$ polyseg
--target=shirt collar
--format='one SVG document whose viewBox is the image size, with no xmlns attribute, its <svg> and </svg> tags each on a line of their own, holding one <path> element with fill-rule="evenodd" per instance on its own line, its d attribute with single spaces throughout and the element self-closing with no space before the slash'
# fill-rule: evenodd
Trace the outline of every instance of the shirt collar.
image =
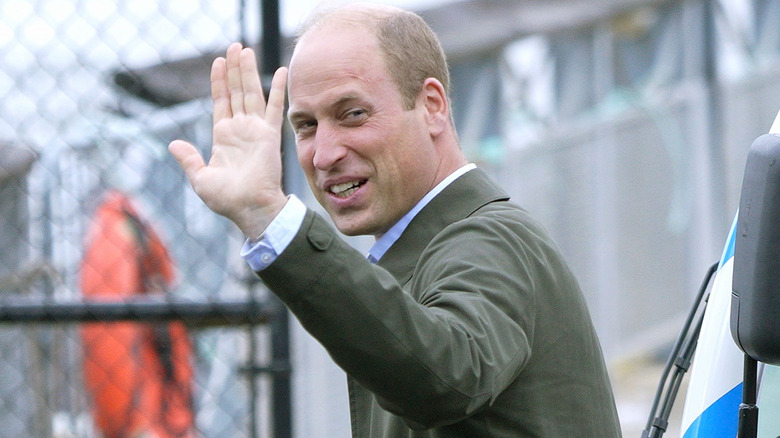
<svg viewBox="0 0 780 438">
<path fill-rule="evenodd" d="M 373 263 L 377 262 L 397 240 L 415 216 L 437 195 L 445 188 L 459 177 L 477 167 L 472 162 L 456 170 L 443 180 L 429 192 L 406 214 L 375 242 L 369 251 L 368 259 Z"/>
</svg>

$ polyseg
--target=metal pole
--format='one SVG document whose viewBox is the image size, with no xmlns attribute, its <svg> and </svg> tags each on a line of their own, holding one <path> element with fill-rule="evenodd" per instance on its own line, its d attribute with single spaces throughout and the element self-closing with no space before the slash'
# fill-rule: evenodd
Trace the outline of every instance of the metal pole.
<svg viewBox="0 0 780 438">
<path fill-rule="evenodd" d="M 262 6 L 261 15 L 262 13 L 262 39 L 263 43 L 262 54 L 262 72 L 266 75 L 272 75 L 281 64 L 281 35 L 279 19 L 279 0 L 261 0 Z"/>
<path fill-rule="evenodd" d="M 258 395 L 257 386 L 257 381 L 258 373 L 256 370 L 257 351 L 256 326 L 252 324 L 247 328 L 249 345 L 248 352 L 247 365 L 241 371 L 247 374 L 249 385 L 249 431 L 250 429 L 249 438 L 257 438 L 258 429 L 257 408 Z M 252 293 L 253 300 L 256 294 Z"/>
<path fill-rule="evenodd" d="M 757 397 L 757 361 L 745 353 L 743 367 L 743 385 L 742 402 L 739 407 L 738 416 L 738 429 L 737 438 L 756 438 L 758 429 L 758 406 L 756 405 Z"/>
<path fill-rule="evenodd" d="M 276 70 L 281 64 L 281 41 L 279 0 L 262 0 L 262 36 L 263 40 L 262 61 L 262 70 L 265 77 L 271 77 Z M 292 438 L 292 420 L 291 381 L 289 372 L 273 374 L 273 391 L 272 398 L 273 432 L 275 438 Z M 290 369 L 290 349 L 289 318 L 287 310 L 282 310 L 277 317 L 271 322 L 271 336 L 272 362 L 273 366 L 288 370 Z"/>
</svg>

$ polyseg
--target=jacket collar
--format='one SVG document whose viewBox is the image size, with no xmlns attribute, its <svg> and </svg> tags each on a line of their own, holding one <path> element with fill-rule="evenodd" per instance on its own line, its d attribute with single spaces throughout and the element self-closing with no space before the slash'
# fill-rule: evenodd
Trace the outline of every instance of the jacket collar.
<svg viewBox="0 0 780 438">
<path fill-rule="evenodd" d="M 477 168 L 466 173 L 454 181 L 448 186 L 418 213 L 398 239 L 388 250 L 377 264 L 386 269 L 402 284 L 408 281 L 411 277 L 420 255 L 432 238 L 447 226 L 457 221 L 467 217 L 480 208 L 489 203 L 501 200 L 508 200 L 509 196 L 499 187 L 492 182 L 484 170 Z"/>
</svg>

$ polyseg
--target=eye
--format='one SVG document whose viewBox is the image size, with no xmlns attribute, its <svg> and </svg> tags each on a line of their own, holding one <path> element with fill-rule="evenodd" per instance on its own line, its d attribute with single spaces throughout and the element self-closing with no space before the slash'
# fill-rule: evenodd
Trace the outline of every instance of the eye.
<svg viewBox="0 0 780 438">
<path fill-rule="evenodd" d="M 294 130 L 295 134 L 299 136 L 306 135 L 310 133 L 315 131 L 318 123 L 314 120 L 302 120 L 294 124 Z"/>
<path fill-rule="evenodd" d="M 366 118 L 368 113 L 365 109 L 361 108 L 355 108 L 351 109 L 344 113 L 343 119 L 345 123 L 352 124 L 357 124 L 362 122 Z"/>
</svg>

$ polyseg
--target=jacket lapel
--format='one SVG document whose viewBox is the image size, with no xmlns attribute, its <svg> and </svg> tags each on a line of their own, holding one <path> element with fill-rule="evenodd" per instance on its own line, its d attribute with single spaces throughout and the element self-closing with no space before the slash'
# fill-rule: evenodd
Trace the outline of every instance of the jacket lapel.
<svg viewBox="0 0 780 438">
<path fill-rule="evenodd" d="M 480 208 L 489 203 L 502 200 L 508 200 L 509 196 L 499 187 L 492 182 L 484 170 L 478 168 L 467 172 L 449 185 L 418 213 L 396 242 L 389 249 L 377 264 L 386 269 L 403 285 L 410 279 L 421 253 L 433 237 L 447 226 L 470 215 Z"/>
</svg>

